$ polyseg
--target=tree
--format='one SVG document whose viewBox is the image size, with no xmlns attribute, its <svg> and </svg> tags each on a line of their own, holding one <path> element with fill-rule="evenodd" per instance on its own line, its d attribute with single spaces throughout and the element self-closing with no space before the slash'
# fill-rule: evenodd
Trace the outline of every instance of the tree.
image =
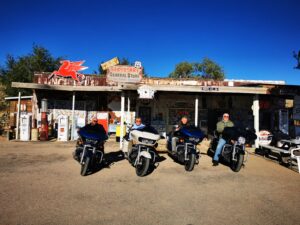
<svg viewBox="0 0 300 225">
<path fill-rule="evenodd" d="M 170 73 L 169 77 L 174 78 L 186 78 L 195 76 L 193 74 L 194 71 L 193 64 L 188 62 L 182 62 L 178 64 L 177 64 L 174 71 L 171 73 Z"/>
<path fill-rule="evenodd" d="M 27 55 L 15 58 L 11 55 L 7 55 L 5 66 L 0 67 L 0 81 L 4 86 L 6 95 L 12 96 L 16 96 L 18 91 L 14 88 L 11 88 L 11 82 L 32 82 L 33 80 L 34 72 L 51 72 L 58 69 L 60 65 L 61 58 L 55 58 L 51 55 L 49 51 L 43 47 L 37 45 L 33 45 L 32 52 Z M 23 94 L 32 94 L 31 90 L 21 90 Z"/>
<path fill-rule="evenodd" d="M 196 69 L 202 77 L 206 79 L 222 80 L 226 77 L 225 76 L 223 69 L 216 63 L 208 58 L 204 58 L 201 64 L 195 64 Z"/>
<path fill-rule="evenodd" d="M 216 63 L 210 59 L 208 58 L 204 58 L 201 63 L 195 62 L 197 63 L 182 62 L 176 65 L 175 70 L 171 73 L 170 73 L 169 77 L 174 78 L 183 78 L 196 77 L 200 77 L 206 79 L 222 80 L 226 77 L 225 76 L 223 69 Z"/>
</svg>

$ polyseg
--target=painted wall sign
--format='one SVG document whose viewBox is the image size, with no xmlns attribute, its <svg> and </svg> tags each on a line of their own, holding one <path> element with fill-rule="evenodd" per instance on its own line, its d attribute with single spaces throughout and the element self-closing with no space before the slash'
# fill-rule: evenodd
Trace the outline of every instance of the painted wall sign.
<svg viewBox="0 0 300 225">
<path fill-rule="evenodd" d="M 107 70 L 109 67 L 114 66 L 119 64 L 119 61 L 117 57 L 114 58 L 106 62 L 101 64 L 101 66 L 103 70 Z"/>
<path fill-rule="evenodd" d="M 119 66 L 113 66 L 108 68 L 107 73 L 107 81 L 110 82 L 115 82 L 134 83 L 139 83 L 142 79 L 142 68 L 137 68 L 133 66 L 121 65 L 117 65 Z"/>
<path fill-rule="evenodd" d="M 217 92 L 219 91 L 219 88 L 217 87 L 201 87 L 201 90 L 203 91 L 210 92 L 208 91 Z"/>
<path fill-rule="evenodd" d="M 78 71 L 81 71 L 86 69 L 89 68 L 81 65 L 85 62 L 84 60 L 82 61 L 72 62 L 68 60 L 64 60 L 59 62 L 63 65 L 61 65 L 58 71 L 53 71 L 48 78 L 49 79 L 51 79 L 54 75 L 57 76 L 68 78 L 72 77 L 71 78 L 79 82 L 82 82 L 85 78 L 86 77 L 82 74 L 78 73 Z"/>
</svg>

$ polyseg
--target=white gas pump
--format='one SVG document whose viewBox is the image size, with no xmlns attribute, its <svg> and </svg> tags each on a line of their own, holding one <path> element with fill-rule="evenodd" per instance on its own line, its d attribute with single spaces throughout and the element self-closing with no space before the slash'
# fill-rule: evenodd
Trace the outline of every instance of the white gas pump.
<svg viewBox="0 0 300 225">
<path fill-rule="evenodd" d="M 30 136 L 31 130 L 30 131 L 31 125 L 31 116 L 29 115 L 21 115 L 20 120 L 20 140 L 23 141 L 28 141 L 30 140 Z"/>
<path fill-rule="evenodd" d="M 74 135 L 73 133 L 74 140 L 78 139 L 79 135 L 78 134 L 78 129 L 79 129 L 85 126 L 86 124 L 85 118 L 84 118 L 77 116 L 73 118 L 75 118 L 75 124 Z"/>
<path fill-rule="evenodd" d="M 58 127 L 57 140 L 60 141 L 68 141 L 69 137 L 69 120 L 68 116 L 64 115 L 59 115 L 57 119 L 58 123 Z"/>
</svg>

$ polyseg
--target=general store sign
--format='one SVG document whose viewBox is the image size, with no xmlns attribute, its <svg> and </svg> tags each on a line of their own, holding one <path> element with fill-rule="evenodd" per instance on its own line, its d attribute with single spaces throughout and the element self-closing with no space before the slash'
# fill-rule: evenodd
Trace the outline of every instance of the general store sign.
<svg viewBox="0 0 300 225">
<path fill-rule="evenodd" d="M 133 66 L 122 65 L 118 65 L 116 66 L 112 66 L 108 68 L 107 73 L 107 81 L 110 82 L 138 83 L 142 80 L 142 76 L 143 70 L 142 68 L 137 68 Z"/>
<path fill-rule="evenodd" d="M 106 62 L 101 64 L 101 66 L 103 70 L 107 70 L 109 67 L 114 66 L 119 64 L 119 61 L 117 57 L 114 58 Z"/>
</svg>

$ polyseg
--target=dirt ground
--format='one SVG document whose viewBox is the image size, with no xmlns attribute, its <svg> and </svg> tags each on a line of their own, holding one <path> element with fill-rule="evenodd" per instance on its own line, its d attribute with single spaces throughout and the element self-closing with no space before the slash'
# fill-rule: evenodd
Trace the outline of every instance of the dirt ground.
<svg viewBox="0 0 300 225">
<path fill-rule="evenodd" d="M 86 177 L 80 176 L 80 166 L 71 156 L 75 143 L 43 142 L 26 142 L 0 141 L 0 224 L 119 224 L 139 225 L 143 224 L 184 225 L 194 225 L 198 224 L 213 225 L 239 224 L 246 225 L 264 224 L 293 225 L 300 224 L 300 174 L 256 155 L 251 154 L 246 165 L 239 173 L 235 173 L 225 166 L 211 167 L 211 157 L 206 155 L 205 146 L 201 149 L 202 155 L 199 165 L 191 172 L 185 172 L 183 166 L 176 163 L 166 154 L 161 154 L 162 160 L 159 165 L 152 173 L 145 177 L 137 177 L 134 169 L 127 161 L 123 160 L 117 144 L 112 140 L 106 143 L 106 161 L 111 165 Z"/>
</svg>

